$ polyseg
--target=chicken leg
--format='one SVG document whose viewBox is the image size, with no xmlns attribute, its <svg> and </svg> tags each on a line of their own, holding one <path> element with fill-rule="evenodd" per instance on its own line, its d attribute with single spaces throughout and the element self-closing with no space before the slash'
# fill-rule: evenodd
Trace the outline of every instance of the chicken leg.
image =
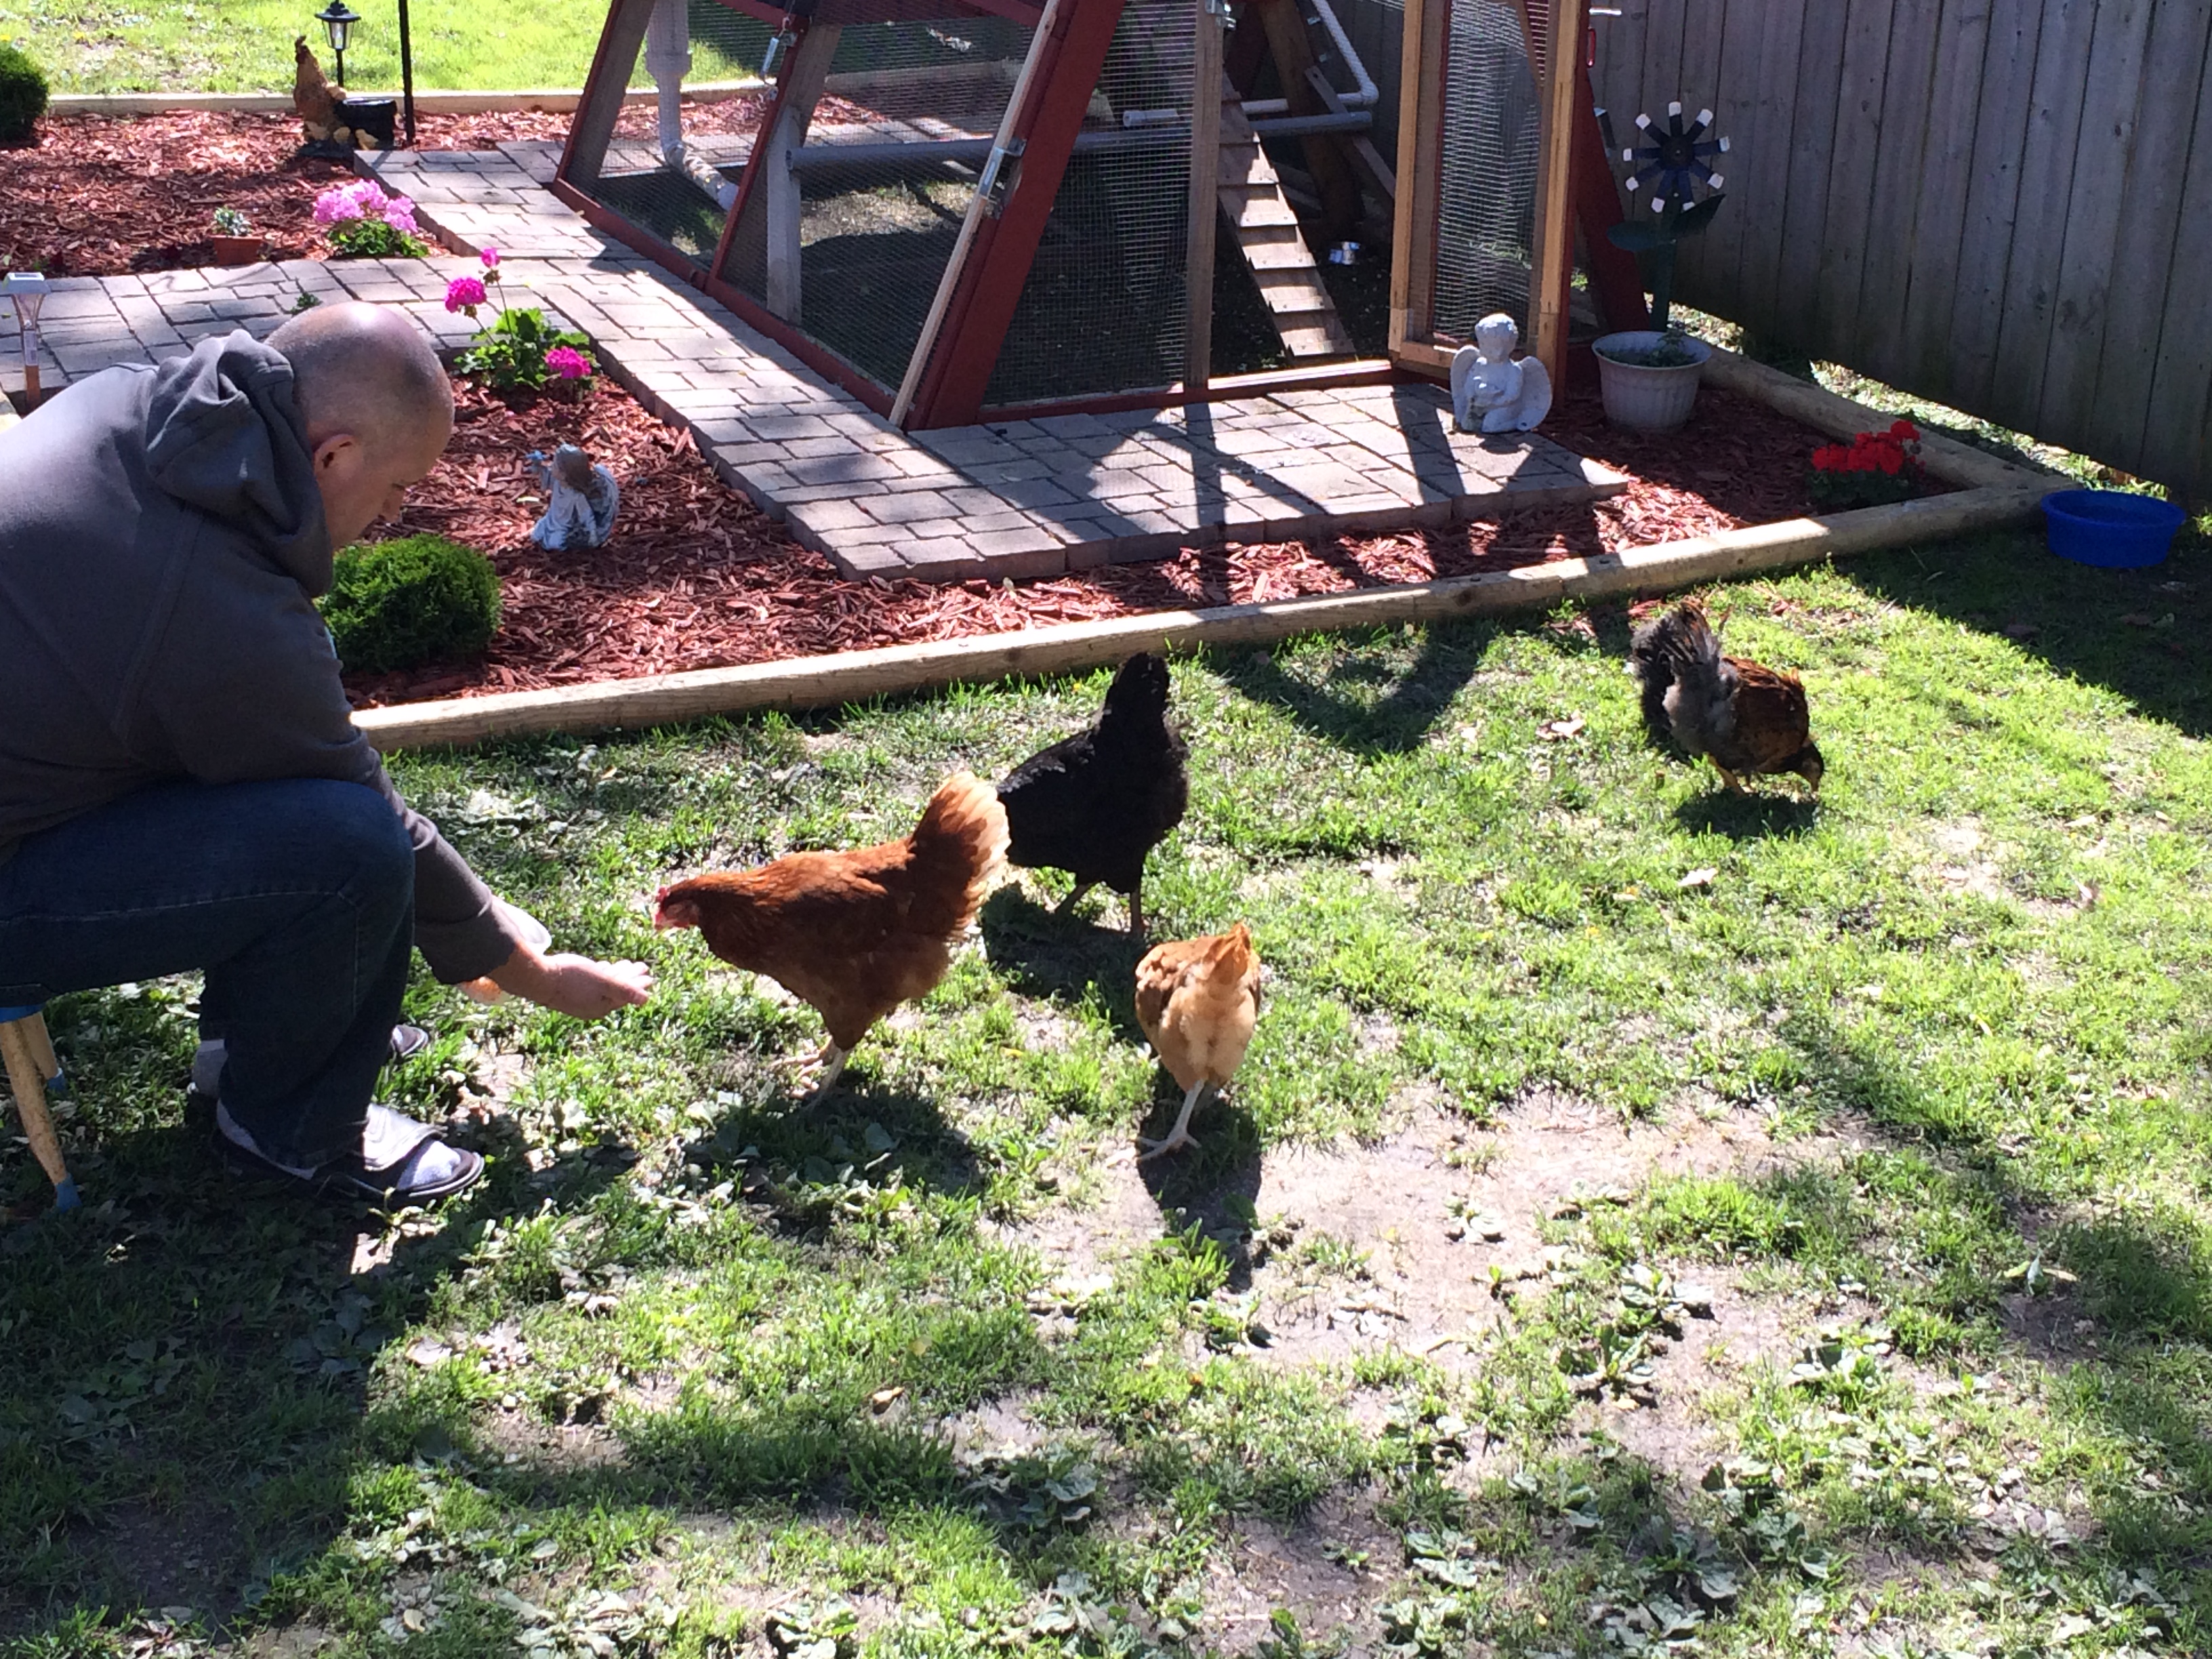
<svg viewBox="0 0 2212 1659">
<path fill-rule="evenodd" d="M 1078 903 L 1097 884 L 1094 882 L 1085 882 L 1079 884 L 1054 909 L 1053 913 L 1055 916 L 1066 915 L 1071 913 Z"/>
<path fill-rule="evenodd" d="M 1183 1148 L 1197 1146 L 1198 1143 L 1189 1133 L 1188 1127 L 1201 1096 L 1206 1093 L 1210 1086 L 1206 1079 L 1201 1079 L 1188 1091 L 1180 1113 L 1168 1136 L 1158 1141 L 1139 1140 L 1146 1150 L 1140 1153 L 1139 1161 L 1146 1161 Z"/>
<path fill-rule="evenodd" d="M 1127 896 L 1129 916 L 1129 933 L 1132 939 L 1142 939 L 1145 936 L 1141 901 L 1141 878 L 1139 883 L 1132 887 Z"/>
<path fill-rule="evenodd" d="M 814 1091 L 806 1102 L 809 1110 L 820 1103 L 836 1083 L 849 1057 L 850 1050 L 840 1047 L 833 1039 L 829 1039 L 815 1061 L 824 1068 Z"/>
</svg>

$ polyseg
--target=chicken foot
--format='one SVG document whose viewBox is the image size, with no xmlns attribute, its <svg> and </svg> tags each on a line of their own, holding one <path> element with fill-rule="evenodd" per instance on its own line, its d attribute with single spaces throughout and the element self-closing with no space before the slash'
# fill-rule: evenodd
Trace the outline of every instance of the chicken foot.
<svg viewBox="0 0 2212 1659">
<path fill-rule="evenodd" d="M 1139 1155 L 1139 1161 L 1146 1161 L 1184 1148 L 1195 1146 L 1199 1144 L 1188 1132 L 1188 1127 L 1201 1097 L 1206 1093 L 1211 1085 L 1202 1078 L 1188 1089 L 1180 1113 L 1168 1136 L 1158 1141 L 1149 1141 L 1139 1138 L 1139 1143 L 1145 1149 Z"/>
<path fill-rule="evenodd" d="M 813 1063 L 824 1067 L 814 1091 L 806 1102 L 807 1109 L 818 1105 L 835 1085 L 848 1059 L 851 1050 L 842 1048 L 833 1039 L 826 1041 L 823 1048 Z"/>
</svg>

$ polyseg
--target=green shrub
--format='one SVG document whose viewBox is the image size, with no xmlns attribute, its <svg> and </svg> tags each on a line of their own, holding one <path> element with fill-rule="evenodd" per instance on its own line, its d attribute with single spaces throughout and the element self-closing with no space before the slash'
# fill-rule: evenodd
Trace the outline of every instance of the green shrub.
<svg viewBox="0 0 2212 1659">
<path fill-rule="evenodd" d="M 347 549 L 337 556 L 333 589 L 321 605 L 343 667 L 352 672 L 378 673 L 409 668 L 440 658 L 474 654 L 487 647 L 497 627 L 501 603 L 499 578 L 485 555 L 435 535 L 420 535 L 380 544 Z"/>
<path fill-rule="evenodd" d="M 48 82 L 43 71 L 27 54 L 10 44 L 0 41 L 0 144 L 24 144 L 33 140 L 36 123 L 45 112 L 48 104 Z"/>
</svg>

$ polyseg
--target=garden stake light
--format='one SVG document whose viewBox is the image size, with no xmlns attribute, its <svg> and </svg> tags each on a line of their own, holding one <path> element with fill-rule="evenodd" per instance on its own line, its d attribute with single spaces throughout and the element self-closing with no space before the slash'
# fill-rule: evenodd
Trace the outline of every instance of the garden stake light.
<svg viewBox="0 0 2212 1659">
<path fill-rule="evenodd" d="M 416 137 L 416 112 L 412 70 L 409 0 L 398 0 L 398 15 L 403 88 L 404 128 L 408 146 L 412 149 Z"/>
<path fill-rule="evenodd" d="M 335 57 L 337 71 L 337 82 L 341 88 L 346 84 L 343 59 L 353 26 L 362 21 L 360 15 L 350 9 L 343 0 L 329 0 L 324 9 L 315 15 L 316 20 L 323 24 Z"/>
<path fill-rule="evenodd" d="M 37 319 L 49 285 L 47 279 L 39 272 L 10 272 L 0 283 L 0 291 L 12 301 L 19 325 L 26 404 L 35 409 L 41 397 L 37 337 Z"/>
</svg>

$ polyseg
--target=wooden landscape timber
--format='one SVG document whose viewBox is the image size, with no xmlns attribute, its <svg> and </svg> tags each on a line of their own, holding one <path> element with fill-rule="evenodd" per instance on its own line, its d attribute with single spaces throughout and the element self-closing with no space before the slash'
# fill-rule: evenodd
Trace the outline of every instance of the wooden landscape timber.
<svg viewBox="0 0 2212 1659">
<path fill-rule="evenodd" d="M 1793 520 L 1592 557 L 1565 560 L 1492 574 L 1260 604 L 1158 612 L 1012 633 L 555 689 L 389 707 L 357 712 L 354 720 L 375 747 L 386 752 L 515 737 L 636 728 L 764 708 L 794 710 L 830 708 L 949 685 L 1078 672 L 1118 661 L 1138 650 L 1262 644 L 1318 631 L 1509 613 L 1562 602 L 1638 595 L 2027 521 L 2060 479 L 1991 486 L 1817 519 Z"/>
<path fill-rule="evenodd" d="M 1795 420 L 1837 437 L 1848 439 L 1862 432 L 1887 430 L 1895 418 L 1763 364 L 1716 347 L 1701 375 L 1702 381 L 1752 397 Z M 2017 486 L 2047 478 L 2046 489 L 2062 488 L 2066 481 L 2037 468 L 2023 466 L 1944 435 L 1923 431 L 1920 441 L 1922 462 L 1930 474 L 1948 483 L 1968 488 Z"/>
</svg>

